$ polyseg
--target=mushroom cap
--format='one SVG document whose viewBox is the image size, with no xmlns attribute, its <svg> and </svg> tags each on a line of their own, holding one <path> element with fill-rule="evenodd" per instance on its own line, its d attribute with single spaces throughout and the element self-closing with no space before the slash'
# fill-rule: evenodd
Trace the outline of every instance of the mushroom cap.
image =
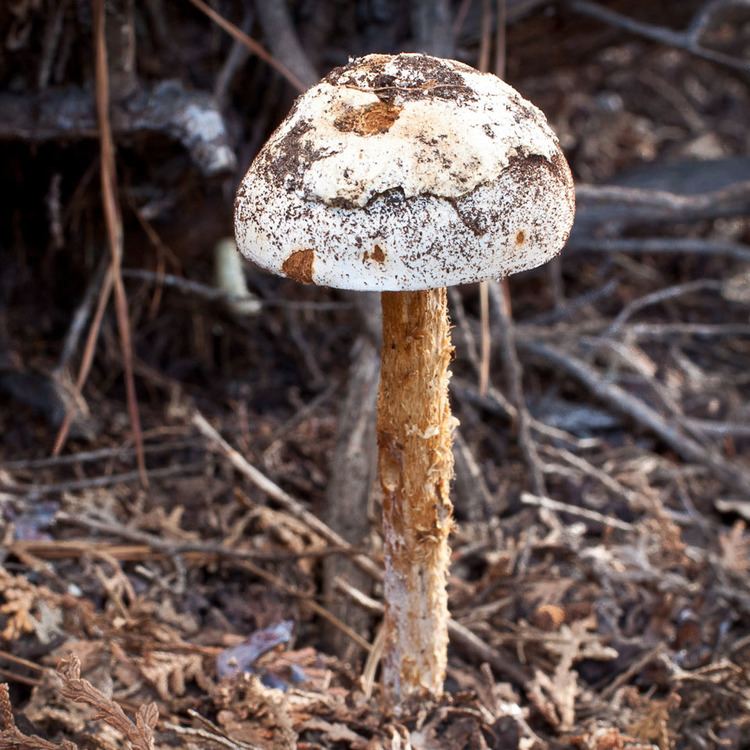
<svg viewBox="0 0 750 750">
<path fill-rule="evenodd" d="M 493 74 L 481 73 L 463 63 L 417 54 L 381 55 L 372 54 L 335 69 L 295 101 L 293 108 L 256 157 L 238 189 L 235 206 L 235 228 L 238 247 L 245 256 L 267 270 L 303 282 L 354 290 L 418 290 L 497 278 L 540 265 L 558 254 L 567 239 L 574 216 L 574 189 L 569 168 L 544 114 Z"/>
</svg>

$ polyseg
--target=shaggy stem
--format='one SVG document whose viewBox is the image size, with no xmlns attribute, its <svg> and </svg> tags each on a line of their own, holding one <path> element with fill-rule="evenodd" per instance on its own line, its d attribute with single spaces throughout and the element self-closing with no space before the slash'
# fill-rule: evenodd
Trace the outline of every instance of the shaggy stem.
<svg viewBox="0 0 750 750">
<path fill-rule="evenodd" d="M 452 508 L 449 497 L 449 486 L 453 471 L 452 432 L 455 422 L 450 412 L 448 396 L 448 368 L 452 352 L 445 289 L 412 292 L 387 292 L 382 294 L 383 324 L 382 366 L 378 410 L 379 471 L 383 495 L 383 530 L 385 542 L 385 618 L 386 640 L 383 665 L 386 693 L 396 708 L 411 697 L 428 695 L 437 696 L 442 692 L 447 659 L 448 619 L 446 584 L 449 560 L 448 538 L 452 524 Z"/>
</svg>

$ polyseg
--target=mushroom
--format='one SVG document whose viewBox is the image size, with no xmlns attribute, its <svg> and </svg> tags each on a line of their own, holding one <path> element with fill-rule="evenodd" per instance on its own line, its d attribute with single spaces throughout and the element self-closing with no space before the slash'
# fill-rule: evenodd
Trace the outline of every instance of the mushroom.
<svg viewBox="0 0 750 750">
<path fill-rule="evenodd" d="M 372 54 L 335 69 L 302 96 L 256 157 L 238 189 L 235 208 L 235 229 L 239 250 L 263 268 L 301 282 L 352 290 L 382 291 L 383 337 L 377 428 L 383 505 L 385 630 L 383 677 L 387 698 L 398 707 L 411 698 L 440 695 L 447 663 L 448 619 L 446 584 L 449 561 L 448 537 L 453 524 L 449 488 L 453 470 L 452 433 L 455 425 L 448 399 L 449 364 L 452 354 L 445 287 L 499 277 L 541 265 L 559 252 L 568 237 L 574 214 L 574 192 L 570 171 L 555 136 L 542 113 L 496 76 L 479 72 L 463 63 L 419 54 Z"/>
</svg>

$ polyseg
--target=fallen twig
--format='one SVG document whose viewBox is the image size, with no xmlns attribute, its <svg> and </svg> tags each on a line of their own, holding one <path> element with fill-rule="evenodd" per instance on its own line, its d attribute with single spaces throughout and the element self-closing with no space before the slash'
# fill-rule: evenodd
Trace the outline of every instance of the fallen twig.
<svg viewBox="0 0 750 750">
<path fill-rule="evenodd" d="M 326 505 L 322 517 L 330 527 L 353 544 L 362 544 L 371 529 L 368 514 L 374 478 L 377 474 L 377 449 L 375 429 L 375 417 L 380 367 L 380 360 L 377 346 L 367 331 L 361 331 L 352 348 L 346 390 L 341 395 L 336 443 L 332 458 L 330 475 L 326 492 Z M 350 558 L 338 556 L 325 559 L 322 568 L 322 583 L 324 595 L 329 599 L 335 577 L 343 575 L 351 579 L 358 586 L 368 591 L 371 587 L 371 580 L 365 572 L 355 568 Z M 360 632 L 368 632 L 370 622 L 366 614 L 352 606 L 349 602 L 336 597 L 330 603 L 331 610 Z M 328 645 L 339 657 L 348 658 L 348 644 L 343 643 L 336 633 L 330 632 L 325 634 Z M 360 311 L 362 319 L 377 313 L 377 299 L 373 296 L 361 295 Z"/>
<path fill-rule="evenodd" d="M 55 372 L 59 374 L 65 371 L 71 359 L 75 353 L 87 322 L 91 316 L 93 307 L 104 279 L 107 268 L 106 257 L 103 256 L 87 287 L 82 299 L 75 312 L 65 337 Z"/>
<path fill-rule="evenodd" d="M 148 483 L 143 446 L 143 440 L 135 386 L 132 357 L 133 352 L 127 299 L 121 275 L 123 232 L 122 222 L 117 194 L 117 185 L 114 144 L 109 118 L 109 86 L 107 52 L 105 37 L 105 11 L 104 0 L 94 0 L 94 35 L 96 82 L 96 105 L 100 139 L 101 161 L 100 169 L 103 205 L 110 252 L 116 315 L 119 330 L 128 408 L 141 484 L 146 487 Z"/>
<path fill-rule="evenodd" d="M 682 457 L 690 461 L 696 461 L 711 469 L 726 483 L 743 492 L 747 492 L 750 487 L 750 477 L 747 472 L 733 465 L 721 457 L 710 452 L 693 439 L 671 424 L 649 406 L 617 385 L 607 381 L 586 362 L 551 345 L 537 341 L 522 340 L 518 343 L 525 351 L 540 357 L 571 375 L 588 388 L 599 398 L 625 413 L 637 422 L 651 430 Z"/>
<path fill-rule="evenodd" d="M 232 548 L 220 543 L 168 541 L 149 533 L 111 521 L 60 512 L 55 517 L 57 522 L 81 527 L 140 543 L 153 550 L 169 556 L 183 555 L 194 553 L 213 557 L 272 562 L 286 562 L 309 558 L 320 558 L 335 555 L 345 555 L 362 554 L 360 550 L 348 546 L 340 547 L 329 546 L 297 552 L 269 553 L 256 550 L 245 550 Z M 40 542 L 16 543 L 17 545 L 27 545 L 33 549 Z M 76 544 L 67 540 L 64 544 Z M 63 544 L 63 542 L 56 542 L 50 544 Z"/>
<path fill-rule="evenodd" d="M 608 473 L 595 466 L 585 459 L 561 447 L 541 446 L 544 452 L 561 458 L 580 472 L 593 478 L 612 492 L 616 496 L 627 502 L 630 507 L 635 506 L 637 499 L 637 493 L 627 488 Z M 548 463 L 545 466 L 545 471 L 553 474 L 557 467 Z M 558 470 L 562 472 L 564 466 Z"/>
<path fill-rule="evenodd" d="M 745 336 L 750 336 L 750 324 L 712 324 L 690 323 L 640 323 L 627 326 L 624 330 L 627 336 L 636 339 L 656 339 L 671 338 L 681 335 L 687 335 L 704 337 Z"/>
<path fill-rule="evenodd" d="M 237 75 L 243 68 L 249 56 L 250 52 L 245 43 L 235 38 L 222 67 L 216 78 L 213 89 L 214 96 L 221 110 L 226 110 L 231 86 Z M 241 31 L 248 36 L 252 27 L 255 16 L 253 5 L 245 5 Z"/>
<path fill-rule="evenodd" d="M 456 287 L 448 287 L 448 295 L 451 306 L 451 317 L 462 337 L 466 357 L 473 367 L 476 372 L 480 373 L 480 362 L 474 334 L 464 306 L 462 297 L 459 291 Z"/>
<path fill-rule="evenodd" d="M 279 73 L 299 92 L 305 91 L 307 87 L 294 73 L 272 55 L 260 44 L 201 0 L 189 0 L 192 4 L 211 19 L 221 28 L 246 46 L 250 52 L 265 62 Z"/>
<path fill-rule="evenodd" d="M 611 336 L 622 328 L 629 318 L 639 311 L 648 306 L 676 298 L 676 297 L 701 291 L 721 291 L 723 287 L 723 282 L 719 280 L 702 279 L 695 281 L 673 285 L 639 297 L 628 303 L 618 314 L 602 335 Z"/>
<path fill-rule="evenodd" d="M 161 284 L 175 289 L 183 293 L 194 295 L 208 301 L 239 303 L 250 301 L 256 302 L 263 307 L 274 307 L 314 311 L 327 311 L 348 309 L 352 307 L 351 303 L 343 301 L 322 302 L 278 299 L 264 300 L 252 297 L 229 294 L 222 289 L 172 274 L 160 274 L 144 269 L 127 268 L 122 270 L 123 277 Z"/>
<path fill-rule="evenodd" d="M 337 547 L 351 548 L 344 539 L 316 516 L 305 508 L 302 503 L 285 491 L 248 462 L 243 456 L 228 444 L 197 410 L 191 420 L 193 425 L 222 453 L 227 457 L 234 467 L 262 491 L 277 502 L 294 517 L 302 522 L 318 535 Z M 382 571 L 379 566 L 366 556 L 359 554 L 353 554 L 352 559 L 357 566 L 377 580 L 382 580 Z"/>
<path fill-rule="evenodd" d="M 706 18 L 700 11 L 686 31 L 682 32 L 663 27 L 641 22 L 587 0 L 569 0 L 568 5 L 572 10 L 634 34 L 673 47 L 687 51 L 696 56 L 728 67 L 741 72 L 750 73 L 750 63 L 702 46 L 700 40 L 706 24 Z"/>
<path fill-rule="evenodd" d="M 34 498 L 46 495 L 110 486 L 117 484 L 137 482 L 141 480 L 141 473 L 137 471 L 79 479 L 69 480 L 56 483 L 46 484 L 10 485 L 0 484 L 0 491 L 6 492 L 10 494 L 20 494 L 30 498 Z M 187 476 L 196 473 L 196 469 L 201 469 L 193 464 L 152 469 L 148 472 L 155 480 L 174 476 Z"/>
<path fill-rule="evenodd" d="M 516 347 L 516 340 L 512 315 L 509 289 L 506 280 L 502 282 L 488 282 L 489 294 L 496 314 L 499 318 L 501 349 L 509 392 L 516 411 L 516 426 L 520 448 L 531 476 L 531 485 L 537 495 L 545 495 L 546 491 L 544 477 L 536 446 L 531 435 L 530 420 L 523 390 L 521 365 L 518 358 Z"/>
<path fill-rule="evenodd" d="M 264 750 L 258 745 L 233 739 L 223 734 L 218 734 L 212 731 L 205 729 L 193 727 L 186 727 L 172 723 L 166 722 L 164 727 L 177 735 L 199 741 L 201 748 L 213 744 L 233 750 Z"/>
<path fill-rule="evenodd" d="M 632 531 L 636 528 L 631 524 L 595 511 L 555 500 L 547 497 L 537 496 L 524 492 L 521 496 L 521 502 L 528 505 L 532 505 L 570 514 L 607 526 L 624 531 Z"/>
<path fill-rule="evenodd" d="M 90 325 L 75 384 L 76 392 L 80 395 L 89 373 L 92 365 L 97 341 L 104 315 L 113 287 L 114 278 L 110 264 L 105 274 L 104 279 L 99 290 L 99 295 L 93 319 Z M 73 410 L 68 410 L 56 435 L 52 451 L 52 457 L 58 457 L 67 439 L 75 414 Z"/>
<path fill-rule="evenodd" d="M 660 254 L 705 255 L 727 257 L 750 263 L 750 246 L 730 241 L 683 237 L 679 238 L 646 237 L 642 238 L 597 238 L 572 236 L 568 246 L 571 250 L 601 253 L 641 253 Z"/>
<path fill-rule="evenodd" d="M 570 239 L 577 240 L 579 225 L 591 222 L 603 224 L 613 220 L 624 226 L 667 220 L 678 222 L 694 221 L 746 215 L 750 208 L 750 181 L 742 180 L 716 190 L 687 195 L 666 190 L 604 185 L 580 184 L 576 186 L 576 198 L 579 208 L 576 219 L 577 224 Z"/>
<path fill-rule="evenodd" d="M 130 445 L 111 448 L 105 448 L 38 459 L 29 459 L 0 463 L 0 470 L 13 471 L 45 468 L 92 462 L 114 458 L 122 460 L 129 459 L 134 453 L 134 448 Z M 143 446 L 146 454 L 161 453 L 199 446 L 203 442 L 198 438 L 187 438 L 185 439 L 153 444 Z"/>
</svg>

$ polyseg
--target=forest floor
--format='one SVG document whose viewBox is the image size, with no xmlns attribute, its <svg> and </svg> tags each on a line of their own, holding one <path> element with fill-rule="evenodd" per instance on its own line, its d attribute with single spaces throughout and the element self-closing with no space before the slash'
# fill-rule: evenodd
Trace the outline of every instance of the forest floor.
<svg viewBox="0 0 750 750">
<path fill-rule="evenodd" d="M 70 397 L 85 337 L 78 333 L 70 353 L 63 345 L 77 310 L 91 320 L 104 282 L 97 145 L 65 147 L 60 169 L 72 170 L 82 154 L 96 166 L 66 175 L 59 224 L 46 220 L 55 170 L 44 171 L 43 197 L 27 217 L 19 201 L 13 249 L 4 265 L 3 328 L 12 345 L 0 354 L 0 677 L 0 748 L 330 748 L 677 749 L 750 748 L 750 277 L 750 158 L 750 88 L 738 72 L 676 49 L 618 34 L 568 65 L 513 77 L 511 83 L 545 111 L 569 157 L 579 188 L 577 226 L 559 262 L 509 281 L 527 434 L 518 436 L 519 408 L 508 385 L 509 350 L 498 333 L 506 291 L 497 284 L 491 292 L 490 390 L 480 394 L 480 302 L 476 287 L 457 288 L 450 297 L 456 349 L 451 392 L 465 458 L 457 482 L 449 608 L 463 635 L 452 640 L 445 698 L 397 719 L 381 710 L 378 665 L 382 590 L 374 573 L 328 586 L 325 560 L 366 558 L 370 572 L 382 565 L 377 490 L 361 513 L 372 529 L 360 544 L 340 544 L 325 523 L 329 479 L 356 328 L 350 297 L 247 271 L 257 306 L 249 311 L 211 298 L 212 245 L 230 232 L 231 192 L 219 187 L 201 193 L 197 180 L 140 192 L 129 180 L 150 175 L 145 152 L 176 160 L 179 149 L 157 140 L 118 152 L 125 233 L 124 268 L 148 272 L 124 277 L 148 486 L 142 484 L 128 406 L 116 313 L 104 314 L 83 396 Z M 19 175 L 32 159 L 25 144 L 2 147 Z M 354 631 L 335 614 L 342 599 L 361 610 Z M 66 410 L 75 415 L 59 456 L 51 456 Z M 44 144 L 34 156 L 54 153 L 55 144 Z"/>
</svg>

